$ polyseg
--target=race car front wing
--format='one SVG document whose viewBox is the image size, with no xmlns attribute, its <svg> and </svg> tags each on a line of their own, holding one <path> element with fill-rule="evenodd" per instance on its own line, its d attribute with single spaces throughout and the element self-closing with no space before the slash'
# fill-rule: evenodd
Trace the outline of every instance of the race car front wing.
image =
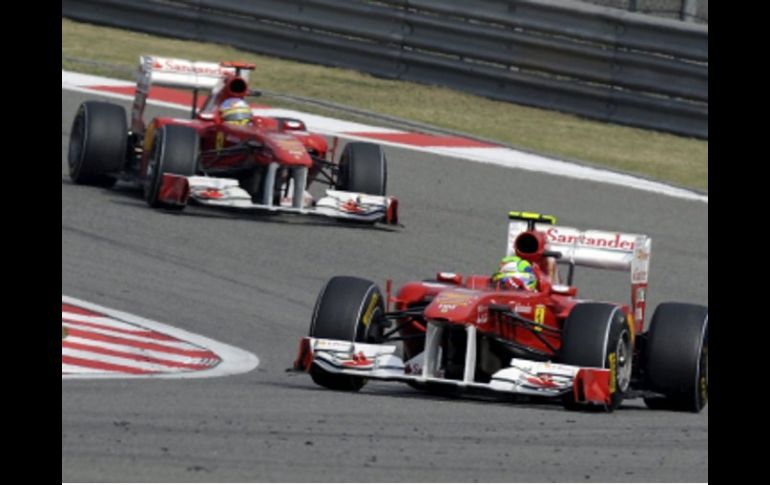
<svg viewBox="0 0 770 485">
<path fill-rule="evenodd" d="M 291 213 L 367 223 L 382 223 L 392 225 L 398 225 L 398 200 L 394 197 L 373 195 L 328 189 L 325 196 L 314 202 L 311 195 L 303 189 L 294 189 L 292 180 L 288 192 L 292 193 L 291 197 L 282 198 L 279 205 L 264 203 L 254 203 L 250 194 L 240 187 L 236 179 L 201 176 L 183 176 L 164 173 L 159 191 L 159 201 L 168 206 L 183 207 L 192 201 L 200 205 L 234 211 L 246 212 Z"/>
<path fill-rule="evenodd" d="M 308 337 L 301 339 L 298 356 L 293 365 L 295 371 L 309 372 L 314 364 L 327 373 L 355 376 L 377 380 L 449 385 L 464 389 L 504 394 L 513 394 L 554 398 L 565 397 L 571 392 L 575 403 L 608 406 L 611 402 L 611 374 L 609 369 L 579 367 L 547 362 L 542 362 L 513 358 L 508 366 L 492 374 L 490 382 L 479 382 L 474 379 L 475 352 L 469 349 L 463 379 L 446 379 L 439 367 L 441 347 L 426 345 L 426 351 L 404 363 L 396 353 L 396 345 L 372 344 Z"/>
</svg>

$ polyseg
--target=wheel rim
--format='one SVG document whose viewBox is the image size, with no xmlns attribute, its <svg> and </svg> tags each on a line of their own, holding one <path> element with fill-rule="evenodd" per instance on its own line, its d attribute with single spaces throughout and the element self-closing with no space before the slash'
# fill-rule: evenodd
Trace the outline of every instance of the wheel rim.
<svg viewBox="0 0 770 485">
<path fill-rule="evenodd" d="M 381 324 L 380 326 L 380 320 L 382 313 L 381 309 L 378 307 L 373 311 L 369 325 L 363 328 L 364 332 L 364 341 L 368 343 L 380 343 L 383 339 L 383 329 Z"/>
<path fill-rule="evenodd" d="M 624 330 L 621 334 L 616 347 L 616 369 L 617 387 L 619 391 L 624 392 L 627 390 L 630 384 L 632 372 L 632 354 L 630 346 L 630 340 L 628 331 Z"/>
</svg>

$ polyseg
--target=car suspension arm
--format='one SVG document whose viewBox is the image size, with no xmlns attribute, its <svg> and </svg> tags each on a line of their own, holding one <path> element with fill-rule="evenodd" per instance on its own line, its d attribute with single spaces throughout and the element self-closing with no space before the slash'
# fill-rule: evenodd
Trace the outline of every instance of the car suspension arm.
<svg viewBox="0 0 770 485">
<path fill-rule="evenodd" d="M 319 182 L 327 184 L 332 188 L 336 183 L 335 177 L 337 173 L 338 169 L 337 165 L 333 163 L 318 157 L 311 155 L 312 160 L 318 167 L 318 174 L 322 176 L 324 180 L 319 180 Z"/>
<path fill-rule="evenodd" d="M 489 310 L 497 312 L 502 316 L 508 318 L 512 324 L 522 327 L 528 330 L 552 352 L 556 354 L 557 350 L 553 345 L 544 338 L 542 334 L 547 334 L 551 336 L 560 336 L 562 332 L 559 328 L 554 327 L 533 321 L 523 317 L 506 306 L 491 305 Z M 537 350 L 522 346 L 525 349 L 537 353 Z"/>
<path fill-rule="evenodd" d="M 386 339 L 390 341 L 415 339 L 416 338 L 424 338 L 424 335 L 419 334 L 411 336 L 391 337 L 397 332 L 409 324 L 417 324 L 416 320 L 421 321 L 424 325 L 423 313 L 426 307 L 424 305 L 419 307 L 412 307 L 402 311 L 389 312 L 383 315 L 382 321 L 397 320 L 407 318 L 411 319 L 400 324 L 389 330 L 383 335 L 383 339 Z"/>
</svg>

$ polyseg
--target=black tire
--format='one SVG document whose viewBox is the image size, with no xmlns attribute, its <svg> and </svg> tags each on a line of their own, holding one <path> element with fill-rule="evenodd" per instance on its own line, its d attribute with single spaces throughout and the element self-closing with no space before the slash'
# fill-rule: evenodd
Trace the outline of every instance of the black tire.
<svg viewBox="0 0 770 485">
<path fill-rule="evenodd" d="M 265 167 L 260 166 L 255 168 L 249 172 L 239 177 L 239 186 L 247 192 L 248 192 L 251 197 L 253 203 L 262 204 L 262 196 L 264 189 L 263 187 L 264 183 Z"/>
<path fill-rule="evenodd" d="M 564 324 L 559 359 L 562 363 L 576 366 L 606 368 L 611 370 L 611 403 L 604 408 L 610 411 L 619 407 L 630 384 L 633 361 L 633 354 L 631 330 L 626 316 L 621 308 L 614 304 L 590 302 L 577 304 L 571 311 Z M 569 394 L 565 400 L 565 405 L 569 408 L 581 407 L 574 403 L 573 395 Z"/>
<path fill-rule="evenodd" d="M 387 175 L 387 162 L 382 148 L 377 144 L 362 142 L 351 142 L 346 145 L 340 158 L 338 179 L 335 187 L 339 190 L 382 196 L 386 195 Z"/>
<path fill-rule="evenodd" d="M 152 144 L 149 156 L 146 178 L 144 184 L 144 198 L 151 207 L 180 210 L 184 207 L 167 205 L 158 200 L 159 192 L 163 173 L 168 173 L 185 176 L 194 175 L 197 171 L 197 164 L 199 149 L 199 136 L 193 128 L 173 125 L 165 125 L 154 132 Z"/>
<path fill-rule="evenodd" d="M 645 398 L 645 403 L 652 409 L 665 409 L 696 412 L 700 412 L 708 402 L 708 306 L 669 302 L 658 305 L 653 315 L 648 333 L 644 354 L 644 370 L 646 385 L 649 390 L 662 394 L 664 397 Z"/>
<path fill-rule="evenodd" d="M 117 174 L 123 170 L 126 159 L 128 135 L 126 113 L 124 107 L 104 102 L 86 101 L 79 106 L 71 128 L 68 153 L 69 174 L 72 181 L 79 184 L 107 187 L 114 185 L 117 180 Z"/>
<path fill-rule="evenodd" d="M 330 279 L 319 295 L 311 321 L 309 334 L 311 337 L 374 343 L 381 341 L 384 327 L 379 322 L 385 312 L 383 297 L 378 287 L 371 281 L 355 277 L 345 276 L 337 276 Z M 322 370 L 314 364 L 310 370 L 311 377 L 316 384 L 335 390 L 357 391 L 366 383 L 365 379 L 360 377 L 331 374 Z"/>
</svg>

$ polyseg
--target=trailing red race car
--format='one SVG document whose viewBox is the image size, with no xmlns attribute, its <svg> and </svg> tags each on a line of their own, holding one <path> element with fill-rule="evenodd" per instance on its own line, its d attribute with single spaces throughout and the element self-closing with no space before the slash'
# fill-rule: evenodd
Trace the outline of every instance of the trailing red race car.
<svg viewBox="0 0 770 485">
<path fill-rule="evenodd" d="M 421 389 L 439 391 L 474 391 L 559 398 L 568 408 L 598 407 L 610 410 L 617 408 L 625 397 L 643 397 L 648 407 L 700 411 L 708 401 L 708 307 L 684 303 L 661 303 L 655 311 L 648 331 L 644 331 L 645 308 L 651 241 L 647 236 L 555 226 L 555 217 L 511 211 L 506 259 L 528 267 L 535 278 L 526 284 L 514 277 L 514 287 L 502 287 L 496 276 L 438 273 L 436 279 L 405 283 L 393 297 L 388 280 L 386 298 L 372 281 L 348 276 L 335 276 L 322 288 L 313 313 L 308 337 L 303 337 L 293 370 L 309 372 L 316 384 L 336 390 L 359 390 L 368 379 L 403 381 Z M 631 304 L 579 300 L 573 280 L 575 266 L 630 271 Z M 557 263 L 568 265 L 568 275 L 562 283 Z"/>
<path fill-rule="evenodd" d="M 118 180 L 133 182 L 142 187 L 146 201 L 153 207 L 182 210 L 190 200 L 202 205 L 240 211 L 286 212 L 318 215 L 360 222 L 398 224 L 398 200 L 386 195 L 387 163 L 381 147 L 373 143 L 351 142 L 346 145 L 338 163 L 334 163 L 336 143 L 330 151 L 325 137 L 307 132 L 305 124 L 297 119 L 254 116 L 244 98 L 258 93 L 249 89 L 247 79 L 254 65 L 232 62 L 219 64 L 145 56 L 140 59 L 137 85 L 129 130 L 124 107 L 106 102 L 86 101 L 80 105 L 71 130 L 68 159 L 71 179 L 76 183 L 111 187 Z M 157 116 L 145 124 L 143 115 L 150 85 L 194 89 L 190 119 Z M 314 181 L 330 185 L 325 196 L 315 201 L 306 189 Z M 198 104 L 199 90 L 210 91 L 201 108 Z"/>
</svg>

